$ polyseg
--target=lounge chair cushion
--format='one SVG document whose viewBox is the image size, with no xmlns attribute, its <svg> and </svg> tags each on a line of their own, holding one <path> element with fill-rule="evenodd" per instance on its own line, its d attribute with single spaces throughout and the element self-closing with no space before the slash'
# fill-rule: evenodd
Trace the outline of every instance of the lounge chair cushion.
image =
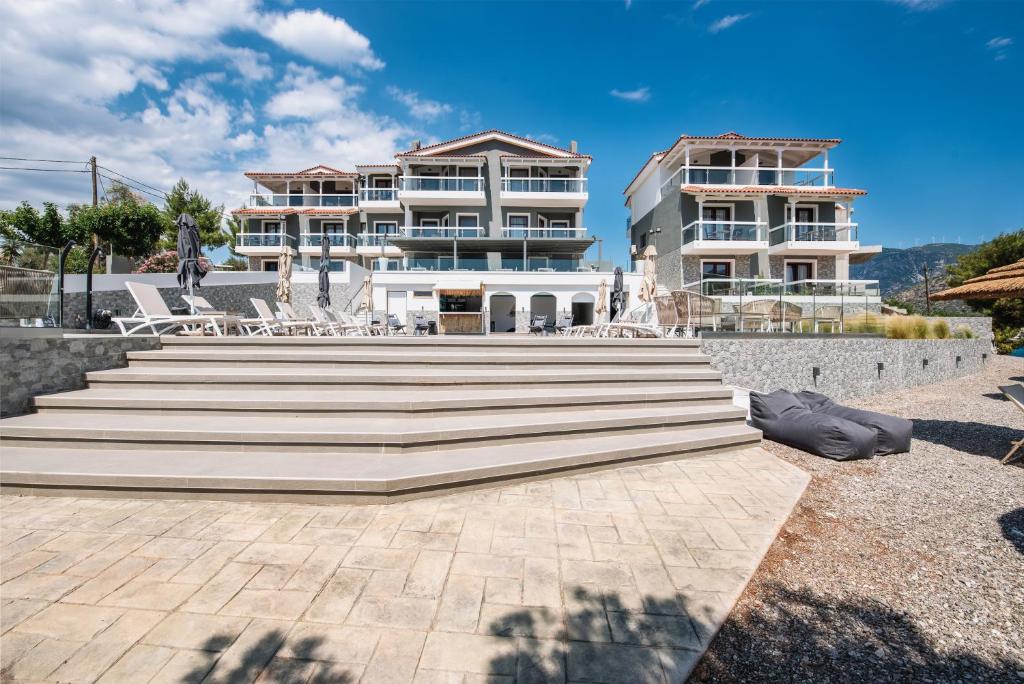
<svg viewBox="0 0 1024 684">
<path fill-rule="evenodd" d="M 875 455 L 883 455 L 908 452 L 910 449 L 913 424 L 910 420 L 875 412 L 840 405 L 835 403 L 825 395 L 808 391 L 801 391 L 794 396 L 813 413 L 822 413 L 848 420 L 876 431 L 877 439 Z"/>
<path fill-rule="evenodd" d="M 751 424 L 761 430 L 766 438 L 818 455 L 835 460 L 846 460 L 872 457 L 876 449 L 877 436 L 874 430 L 836 416 L 813 412 L 791 393 L 783 390 L 767 394 L 752 392 L 750 396 Z"/>
</svg>

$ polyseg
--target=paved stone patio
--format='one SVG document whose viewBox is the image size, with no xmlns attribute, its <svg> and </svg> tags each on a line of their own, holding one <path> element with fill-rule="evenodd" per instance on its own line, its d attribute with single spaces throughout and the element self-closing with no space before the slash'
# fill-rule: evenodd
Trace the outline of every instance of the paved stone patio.
<svg viewBox="0 0 1024 684">
<path fill-rule="evenodd" d="M 0 496 L 0 665 L 3 681 L 270 682 L 681 681 L 695 665 L 807 484 L 806 473 L 757 448 L 387 505 L 320 505 Z"/>
</svg>

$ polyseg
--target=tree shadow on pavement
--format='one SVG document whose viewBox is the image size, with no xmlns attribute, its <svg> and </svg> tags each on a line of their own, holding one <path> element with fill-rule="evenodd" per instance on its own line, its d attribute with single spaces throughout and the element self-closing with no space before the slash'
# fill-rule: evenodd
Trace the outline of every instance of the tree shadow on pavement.
<svg viewBox="0 0 1024 684">
<path fill-rule="evenodd" d="M 872 600 L 843 600 L 772 584 L 762 586 L 752 602 L 745 603 L 731 615 L 694 672 L 691 681 L 705 682 L 774 681 L 798 682 L 955 681 L 1018 682 L 1018 671 L 1024 670 L 1024 662 L 987 661 L 970 652 L 937 650 L 933 642 L 920 632 L 911 616 Z"/>
<path fill-rule="evenodd" d="M 973 421 L 966 422 L 951 420 L 913 419 L 913 438 L 948 447 L 965 453 L 1002 459 L 1010 448 L 1011 440 L 1019 439 L 1024 431 L 1005 426 L 987 424 Z"/>
<path fill-rule="evenodd" d="M 1004 538 L 1014 545 L 1018 552 L 1024 555 L 1024 507 L 1020 507 L 1001 516 L 998 519 Z"/>
<path fill-rule="evenodd" d="M 285 641 L 286 635 L 282 630 L 271 630 L 247 647 L 239 654 L 226 655 L 236 637 L 230 634 L 213 635 L 203 645 L 204 659 L 179 680 L 184 683 L 233 684 L 248 684 L 263 676 L 262 682 L 306 682 L 321 684 L 349 684 L 356 681 L 357 677 L 348 672 L 344 665 L 326 662 L 319 651 L 324 642 L 324 638 L 310 637 L 301 639 L 289 645 L 287 658 L 280 658 L 271 662 Z"/>
</svg>

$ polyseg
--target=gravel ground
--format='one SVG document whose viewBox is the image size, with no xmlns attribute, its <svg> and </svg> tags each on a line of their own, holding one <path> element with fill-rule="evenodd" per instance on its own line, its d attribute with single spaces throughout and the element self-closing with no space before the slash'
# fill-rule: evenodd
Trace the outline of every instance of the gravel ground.
<svg viewBox="0 0 1024 684">
<path fill-rule="evenodd" d="M 766 449 L 813 474 L 811 484 L 690 681 L 923 682 L 1024 682 L 1024 466 L 999 464 L 1012 439 L 1024 437 L 1024 414 L 998 393 L 997 385 L 1024 381 L 1024 360 L 996 356 L 979 375 L 857 401 L 850 404 L 910 418 L 915 422 L 912 452 L 857 462 L 837 463 L 766 441 Z"/>
</svg>

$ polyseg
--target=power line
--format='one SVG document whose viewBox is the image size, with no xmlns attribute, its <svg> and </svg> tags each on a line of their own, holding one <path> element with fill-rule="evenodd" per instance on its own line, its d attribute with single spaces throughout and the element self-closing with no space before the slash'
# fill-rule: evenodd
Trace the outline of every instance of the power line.
<svg viewBox="0 0 1024 684">
<path fill-rule="evenodd" d="M 87 162 L 72 160 L 62 160 L 42 159 L 28 158 L 8 157 L 0 156 L 0 160 L 21 161 L 41 162 L 50 163 L 67 163 L 72 164 L 83 163 L 87 163 Z"/>
<path fill-rule="evenodd" d="M 54 169 L 34 167 L 24 167 L 0 166 L 0 170 L 32 171 L 45 172 L 81 173 L 88 173 L 88 170 L 60 169 Z"/>
<path fill-rule="evenodd" d="M 103 174 L 97 174 L 100 178 L 104 178 L 114 183 L 118 183 L 132 190 L 152 196 L 161 199 L 166 199 L 166 194 L 161 192 L 154 192 L 141 187 L 137 187 L 118 178 L 114 178 Z"/>
<path fill-rule="evenodd" d="M 98 167 L 107 171 L 115 174 L 127 180 L 160 193 L 163 195 L 167 195 L 162 189 L 154 187 L 136 179 L 127 176 L 122 173 L 118 172 L 106 167 L 98 165 Z"/>
</svg>

